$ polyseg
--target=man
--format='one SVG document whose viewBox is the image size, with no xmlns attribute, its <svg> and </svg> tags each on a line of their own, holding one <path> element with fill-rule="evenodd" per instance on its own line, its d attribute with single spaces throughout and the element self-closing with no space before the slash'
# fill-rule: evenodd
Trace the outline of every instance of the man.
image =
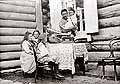
<svg viewBox="0 0 120 84">
<path fill-rule="evenodd" d="M 76 28 L 76 27 L 72 21 L 70 17 L 70 15 L 68 18 L 68 13 L 67 9 L 63 9 L 61 12 L 62 18 L 60 22 L 59 23 L 60 28 L 62 33 L 66 33 L 70 32 L 72 35 L 76 36 L 75 32 Z M 73 10 L 73 12 L 74 12 L 74 11 Z"/>
<path fill-rule="evenodd" d="M 68 18 L 68 13 L 67 9 L 62 9 L 64 10 L 61 10 L 62 19 L 61 20 L 59 23 L 60 28 L 62 33 L 65 33 L 69 31 L 65 30 L 65 24 L 69 21 L 67 20 Z"/>
</svg>

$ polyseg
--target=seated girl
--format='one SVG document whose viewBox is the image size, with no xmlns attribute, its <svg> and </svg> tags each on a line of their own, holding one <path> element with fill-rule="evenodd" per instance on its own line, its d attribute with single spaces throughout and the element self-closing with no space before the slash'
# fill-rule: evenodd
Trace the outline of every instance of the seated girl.
<svg viewBox="0 0 120 84">
<path fill-rule="evenodd" d="M 26 32 L 24 36 L 24 38 L 21 45 L 23 52 L 22 52 L 20 57 L 21 65 L 22 68 L 25 73 L 29 73 L 29 74 L 34 72 L 36 69 L 36 65 L 34 57 L 32 48 L 33 44 L 31 43 L 32 37 L 32 33 L 28 32 Z"/>
<path fill-rule="evenodd" d="M 55 79 L 62 79 L 60 78 L 64 79 L 64 76 L 60 75 L 58 69 L 58 64 L 55 59 L 57 59 L 57 55 L 55 58 L 53 58 L 49 56 L 49 52 L 45 44 L 44 39 L 44 38 L 39 36 L 41 35 L 40 32 L 37 30 L 36 29 L 33 33 L 33 42 L 35 43 L 36 49 L 37 60 L 38 59 L 37 61 L 40 63 L 48 63 L 51 67 L 52 69 L 53 67 L 54 71 L 53 75 Z"/>
</svg>

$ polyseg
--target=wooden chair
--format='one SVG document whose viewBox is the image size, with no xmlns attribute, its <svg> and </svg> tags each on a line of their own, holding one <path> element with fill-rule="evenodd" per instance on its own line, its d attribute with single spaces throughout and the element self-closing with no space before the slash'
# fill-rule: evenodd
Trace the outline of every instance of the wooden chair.
<svg viewBox="0 0 120 84">
<path fill-rule="evenodd" d="M 51 66 L 49 66 L 48 62 L 47 64 L 45 63 L 39 63 L 37 60 L 36 51 L 35 50 L 33 45 L 33 48 L 34 56 L 36 64 L 35 77 L 35 84 L 38 77 L 38 70 L 40 73 L 39 73 L 42 77 L 43 74 L 43 71 L 45 67 L 49 67 L 51 71 L 51 75 L 53 76 L 53 67 Z M 51 63 L 51 65 L 52 65 L 52 64 Z"/>
<path fill-rule="evenodd" d="M 116 82 L 117 78 L 117 73 L 116 66 L 119 65 L 120 65 L 120 58 L 112 57 L 113 58 L 109 57 L 111 58 L 106 58 L 102 59 L 103 72 L 102 79 L 105 77 L 105 66 L 108 65 L 113 65 L 114 67 L 114 76 L 115 74 L 114 79 Z"/>
<path fill-rule="evenodd" d="M 120 38 L 113 38 L 112 41 L 111 39 L 109 44 L 110 50 L 110 56 L 107 57 L 102 59 L 102 61 L 97 64 L 102 65 L 103 69 L 103 71 L 102 80 L 105 76 L 105 66 L 108 65 L 113 65 L 114 67 L 114 76 L 115 74 L 114 79 L 116 82 L 117 78 L 117 73 L 116 66 L 118 65 L 119 67 L 120 63 L 120 55 L 119 57 L 115 56 L 114 52 L 116 49 L 115 50 L 114 45 L 119 45 L 120 45 L 120 41 L 120 40 L 117 39 L 120 39 Z M 118 44 L 118 43 L 119 43 L 119 44 Z"/>
</svg>

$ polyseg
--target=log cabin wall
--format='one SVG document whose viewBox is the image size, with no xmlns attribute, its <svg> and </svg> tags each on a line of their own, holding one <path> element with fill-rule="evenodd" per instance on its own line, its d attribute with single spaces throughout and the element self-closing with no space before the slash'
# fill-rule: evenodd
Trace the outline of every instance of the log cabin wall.
<svg viewBox="0 0 120 84">
<path fill-rule="evenodd" d="M 89 53 L 89 57 L 90 59 L 88 60 L 95 61 L 99 61 L 99 58 L 108 57 L 110 54 L 110 49 L 108 45 L 110 39 L 111 39 L 116 36 L 119 37 L 120 37 L 120 0 L 97 0 L 98 14 L 99 24 L 98 22 L 99 26 L 99 32 L 96 34 L 92 35 L 93 41 L 94 41 L 93 44 L 100 49 L 96 50 L 91 50 L 93 51 Z M 120 56 L 120 46 L 119 44 L 116 48 L 116 53 L 115 51 L 116 56 Z"/>
<path fill-rule="evenodd" d="M 33 32 L 36 28 L 37 24 L 36 19 L 36 1 L 38 0 L 0 0 L 0 67 L 1 73 L 3 72 L 7 72 L 17 70 L 21 69 L 20 68 L 20 60 L 21 48 L 20 44 L 23 39 L 24 33 L 27 31 Z M 49 20 L 49 5 L 48 7 L 49 1 L 47 0 L 41 0 L 42 7 L 43 13 L 42 17 L 43 21 L 43 25 L 45 26 Z"/>
<path fill-rule="evenodd" d="M 16 70 L 20 69 L 20 63 L 19 59 L 21 51 L 20 43 L 21 43 L 24 34 L 27 30 L 32 32 L 36 27 L 36 4 L 36 0 L 0 0 L 0 66 L 1 72 L 7 72 Z M 96 50 L 88 49 L 89 51 L 89 61 L 97 61 L 100 59 L 98 58 L 109 56 L 109 49 L 108 45 L 109 39 L 113 38 L 115 36 L 120 36 L 120 0 L 97 0 L 98 6 L 99 24 L 99 33 L 92 35 L 94 45 L 95 45 L 101 49 L 102 50 Z M 44 30 L 50 18 L 49 1 L 50 0 L 42 0 L 43 22 L 43 24 Z M 81 7 L 83 7 L 82 0 L 77 0 L 75 1 L 80 2 L 76 4 L 79 5 Z M 120 55 L 119 49 L 120 51 L 120 45 L 119 47 L 118 45 L 116 54 L 119 55 Z"/>
<path fill-rule="evenodd" d="M 99 32 L 97 33 L 95 33 L 91 35 L 92 37 L 92 45 L 93 43 L 96 47 L 100 48 L 96 50 L 95 48 L 90 46 L 90 45 L 87 46 L 88 52 L 89 50 L 88 55 L 88 61 L 89 61 L 88 65 L 88 69 L 90 69 L 97 74 L 94 75 L 98 75 L 98 72 L 102 70 L 98 69 L 98 65 L 97 65 L 99 60 L 101 60 L 101 58 L 108 57 L 109 57 L 110 53 L 110 49 L 108 44 L 110 39 L 111 39 L 116 36 L 120 37 L 120 24 L 119 20 L 120 16 L 120 0 L 97 0 L 97 6 L 98 14 L 98 18 L 99 24 L 98 22 L 99 27 L 97 28 L 99 28 Z M 76 0 L 76 5 L 79 7 L 84 8 L 83 5 L 84 0 Z M 120 44 L 119 44 L 115 47 L 116 51 L 115 54 L 116 56 L 120 56 Z M 111 75 L 111 70 L 114 70 L 110 67 L 107 67 L 108 74 Z"/>
<path fill-rule="evenodd" d="M 94 34 L 92 34 L 92 38 L 93 42 L 94 45 L 100 49 L 96 50 L 92 48 L 88 47 L 89 55 L 89 61 L 99 61 L 99 59 L 105 57 L 109 56 L 110 52 L 109 49 L 110 51 L 109 45 L 108 47 L 109 40 L 116 36 L 120 37 L 120 0 L 97 0 L 98 15 L 99 23 L 98 22 L 99 26 L 99 32 Z M 83 8 L 83 4 L 84 0 L 76 0 L 77 6 Z M 120 46 L 119 44 L 116 48 L 116 50 L 115 54 L 118 56 L 119 55 L 120 57 Z"/>
</svg>

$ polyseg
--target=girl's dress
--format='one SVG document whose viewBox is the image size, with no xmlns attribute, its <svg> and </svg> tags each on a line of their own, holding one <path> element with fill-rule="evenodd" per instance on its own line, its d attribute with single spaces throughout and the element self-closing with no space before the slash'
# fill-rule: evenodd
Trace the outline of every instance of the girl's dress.
<svg viewBox="0 0 120 84">
<path fill-rule="evenodd" d="M 36 65 L 35 61 L 34 56 L 33 54 L 30 54 L 30 52 L 33 53 L 32 46 L 31 42 L 25 40 L 24 42 L 23 40 L 22 46 L 22 50 L 23 50 L 20 57 L 21 65 L 22 68 L 24 72 L 29 73 L 31 73 L 35 71 L 36 69 Z"/>
</svg>

